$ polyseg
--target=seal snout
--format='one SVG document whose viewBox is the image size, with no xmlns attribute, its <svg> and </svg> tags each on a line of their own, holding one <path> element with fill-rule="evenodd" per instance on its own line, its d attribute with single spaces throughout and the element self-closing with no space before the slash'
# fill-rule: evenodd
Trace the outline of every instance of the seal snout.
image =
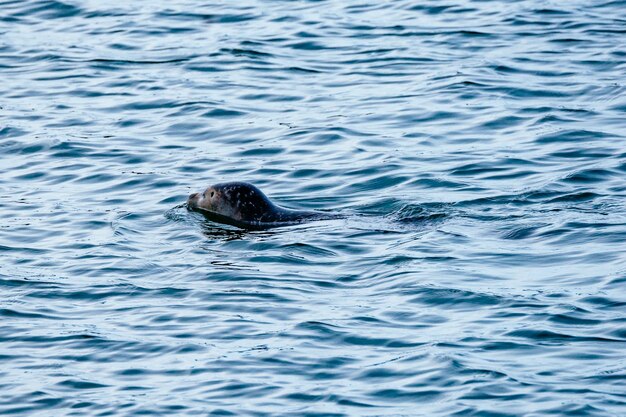
<svg viewBox="0 0 626 417">
<path fill-rule="evenodd" d="M 193 193 L 188 197 L 187 204 L 191 207 L 196 207 L 198 203 L 198 201 L 200 194 L 198 193 Z"/>
</svg>

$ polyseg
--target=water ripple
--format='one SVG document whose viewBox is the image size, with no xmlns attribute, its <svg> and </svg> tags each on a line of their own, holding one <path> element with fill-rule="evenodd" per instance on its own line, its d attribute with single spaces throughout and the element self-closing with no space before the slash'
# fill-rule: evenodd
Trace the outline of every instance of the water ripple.
<svg viewBox="0 0 626 417">
<path fill-rule="evenodd" d="M 392 416 L 420 414 L 432 416 L 623 415 L 624 342 L 626 203 L 624 135 L 624 1 L 516 2 L 457 0 L 445 2 L 249 2 L 130 2 L 0 0 L 0 69 L 0 286 L 1 415 L 195 415 Z M 282 206 L 342 213 L 343 218 L 262 231 L 246 231 L 214 223 L 184 207 L 187 196 L 210 183 L 233 180 L 252 181 Z"/>
</svg>

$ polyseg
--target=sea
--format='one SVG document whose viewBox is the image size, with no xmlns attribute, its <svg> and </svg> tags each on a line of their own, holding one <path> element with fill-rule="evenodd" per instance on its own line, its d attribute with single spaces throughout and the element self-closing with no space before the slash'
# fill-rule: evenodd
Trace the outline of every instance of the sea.
<svg viewBox="0 0 626 417">
<path fill-rule="evenodd" d="M 469 417 L 626 416 L 626 0 L 372 0 L 145 0 L 0 0 L 0 416 L 120 416 Z M 251 182 L 282 207 L 338 213 L 336 218 L 262 230 L 245 230 L 214 222 L 185 206 L 189 194 L 229 180 Z"/>
</svg>

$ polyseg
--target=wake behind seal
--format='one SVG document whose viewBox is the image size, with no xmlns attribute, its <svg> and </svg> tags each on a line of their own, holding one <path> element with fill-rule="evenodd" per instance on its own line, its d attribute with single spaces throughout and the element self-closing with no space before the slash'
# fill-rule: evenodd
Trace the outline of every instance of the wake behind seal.
<svg viewBox="0 0 626 417">
<path fill-rule="evenodd" d="M 313 211 L 294 210 L 281 207 L 275 204 L 259 189 L 253 185 L 245 182 L 229 182 L 209 186 L 203 193 L 194 193 L 189 196 L 187 203 L 189 209 L 200 212 L 213 221 L 228 224 L 245 229 L 260 229 L 297 224 L 307 221 L 331 219 L 340 217 L 339 215 Z"/>
</svg>

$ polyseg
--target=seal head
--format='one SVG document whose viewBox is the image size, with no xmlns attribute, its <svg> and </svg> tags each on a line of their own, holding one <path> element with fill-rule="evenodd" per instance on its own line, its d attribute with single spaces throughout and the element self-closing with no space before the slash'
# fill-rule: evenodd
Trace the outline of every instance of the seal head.
<svg viewBox="0 0 626 417">
<path fill-rule="evenodd" d="M 333 218 L 333 216 L 323 213 L 311 211 L 304 211 L 287 209 L 276 205 L 260 190 L 252 184 L 241 182 L 230 182 L 209 186 L 204 192 L 191 194 L 188 199 L 188 208 L 202 213 L 211 220 L 232 225 L 243 228 L 262 228 L 300 223 L 307 220 Z"/>
</svg>

